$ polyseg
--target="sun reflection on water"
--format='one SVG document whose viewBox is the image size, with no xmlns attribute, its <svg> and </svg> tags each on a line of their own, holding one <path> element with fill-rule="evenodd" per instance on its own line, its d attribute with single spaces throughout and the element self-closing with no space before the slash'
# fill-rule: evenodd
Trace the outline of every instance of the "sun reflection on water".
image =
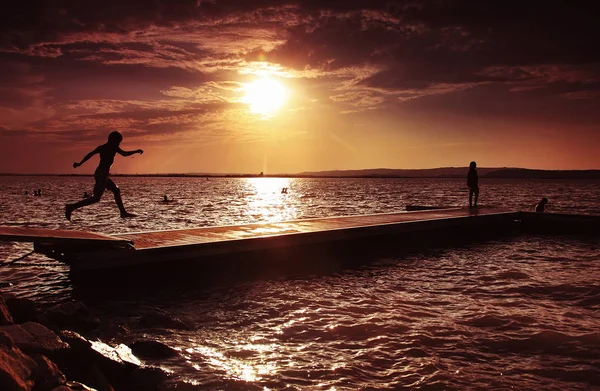
<svg viewBox="0 0 600 391">
<path fill-rule="evenodd" d="M 252 194 L 247 198 L 246 213 L 251 216 L 257 221 L 268 222 L 275 222 L 296 219 L 300 213 L 294 203 L 290 202 L 288 197 L 294 197 L 291 193 L 290 185 L 292 181 L 288 178 L 247 178 L 248 191 Z"/>
<path fill-rule="evenodd" d="M 277 369 L 277 365 L 273 362 L 266 361 L 269 355 L 276 350 L 276 345 L 272 344 L 268 345 L 252 344 L 239 344 L 236 350 L 238 352 L 249 352 L 248 354 L 255 356 L 253 360 L 245 360 L 241 358 L 233 357 L 233 354 L 227 354 L 220 351 L 215 348 L 206 346 L 198 346 L 188 349 L 188 352 L 193 352 L 199 354 L 204 357 L 206 363 L 218 370 L 222 371 L 232 378 L 248 382 L 256 382 L 262 380 L 264 376 L 276 374 Z M 193 368 L 200 370 L 200 366 L 196 364 Z"/>
</svg>

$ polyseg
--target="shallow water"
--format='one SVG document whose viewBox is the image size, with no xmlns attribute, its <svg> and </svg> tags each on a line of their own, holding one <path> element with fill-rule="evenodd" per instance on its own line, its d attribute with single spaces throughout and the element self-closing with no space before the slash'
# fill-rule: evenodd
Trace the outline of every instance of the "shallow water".
<svg viewBox="0 0 600 391">
<path fill-rule="evenodd" d="M 600 238 L 520 236 L 403 256 L 393 251 L 365 257 L 360 266 L 339 268 L 329 273 L 247 278 L 233 274 L 209 283 L 170 289 L 156 288 L 154 293 L 121 298 L 85 301 L 106 322 L 131 326 L 137 317 L 157 307 L 192 324 L 192 331 L 131 328 L 125 342 L 151 337 L 181 351 L 181 357 L 155 363 L 199 389 L 281 390 L 288 389 L 352 390 L 357 389 L 463 390 L 467 389 L 522 390 L 600 390 L 600 289 L 597 282 L 600 271 Z M 466 197 L 461 180 L 349 179 L 278 179 L 116 178 L 128 206 L 141 217 L 123 222 L 109 198 L 74 215 L 74 223 L 65 222 L 61 213 L 66 193 L 74 197 L 91 189 L 92 178 L 0 177 L 2 200 L 0 224 L 83 229 L 105 232 L 117 232 L 382 212 L 402 210 L 406 204 L 463 205 Z M 482 181 L 481 204 L 529 210 L 542 195 L 550 199 L 549 210 L 562 212 L 600 214 L 600 181 Z M 64 268 L 38 255 L 33 258 L 45 266 L 0 268 L 0 279 L 15 284 L 5 289 L 44 303 L 71 299 L 75 293 Z M 4 259 L 11 259 L 28 251 L 28 245 L 19 244 L 0 247 Z M 42 187 L 43 197 L 22 196 L 24 189 Z M 179 202 L 167 206 L 157 202 L 165 193 Z M 289 187 L 288 194 L 280 194 L 281 187 Z"/>
</svg>

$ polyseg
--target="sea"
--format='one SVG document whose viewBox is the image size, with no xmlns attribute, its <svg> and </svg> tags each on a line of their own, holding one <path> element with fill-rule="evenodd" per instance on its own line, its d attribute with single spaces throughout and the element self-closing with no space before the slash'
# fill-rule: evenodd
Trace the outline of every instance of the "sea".
<svg viewBox="0 0 600 391">
<path fill-rule="evenodd" d="M 144 338 L 159 341 L 179 351 L 175 358 L 145 362 L 170 373 L 173 389 L 224 390 L 600 390 L 600 234 L 591 236 L 525 235 L 498 238 L 408 253 L 391 249 L 365 256 L 361 263 L 310 273 L 244 276 L 232 269 L 213 281 L 198 278 L 198 284 L 175 289 L 158 286 L 141 294 L 87 298 L 80 296 L 70 280 L 67 267 L 36 253 L 11 266 L 0 266 L 1 291 L 32 299 L 41 306 L 80 299 L 106 323 L 122 326 L 128 333 L 103 342 L 117 344 Z M 116 233 L 404 211 L 407 205 L 467 206 L 469 196 L 463 179 L 291 178 L 114 177 L 121 190 L 126 208 L 138 217 L 122 220 L 109 192 L 99 203 L 74 212 L 71 223 L 64 218 L 64 203 L 81 200 L 84 192 L 92 194 L 93 177 L 5 176 L 0 177 L 0 225 Z M 531 211 L 542 197 L 548 197 L 547 212 L 600 215 L 600 180 L 583 180 L 481 179 L 480 205 Z M 159 308 L 191 325 L 190 330 L 134 327 L 136 318 Z M 0 261 L 9 262 L 32 251 L 29 243 L 0 243 Z M 161 203 L 164 194 L 176 202 Z M 32 191 L 40 189 L 42 196 L 34 196 Z"/>
</svg>

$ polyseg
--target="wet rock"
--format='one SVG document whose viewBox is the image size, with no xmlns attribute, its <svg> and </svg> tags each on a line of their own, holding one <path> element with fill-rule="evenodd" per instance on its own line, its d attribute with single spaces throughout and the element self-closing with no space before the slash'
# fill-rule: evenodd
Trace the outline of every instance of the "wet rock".
<svg viewBox="0 0 600 391">
<path fill-rule="evenodd" d="M 31 358 L 23 353 L 14 343 L 10 336 L 4 332 L 0 331 L 0 389 L 4 391 L 27 391 L 32 390 L 35 379 L 35 372 L 37 368 L 36 362 Z"/>
<path fill-rule="evenodd" d="M 23 323 L 33 321 L 37 321 L 37 311 L 35 303 L 32 300 L 24 298 L 19 298 L 13 295 L 4 295 L 5 302 L 7 307 L 11 314 L 15 323 Z"/>
<path fill-rule="evenodd" d="M 66 384 L 60 387 L 54 389 L 51 391 L 97 391 L 97 390 L 77 381 L 68 381 Z"/>
<path fill-rule="evenodd" d="M 73 330 L 81 332 L 93 331 L 99 327 L 100 321 L 83 303 L 75 301 L 59 304 L 49 309 L 39 316 L 40 321 L 57 331 L 65 329 Z"/>
<path fill-rule="evenodd" d="M 167 378 L 167 374 L 159 368 L 155 367 L 142 367 L 135 370 L 132 374 L 130 384 L 130 391 L 149 391 L 158 390 Z"/>
<path fill-rule="evenodd" d="M 105 340 L 111 340 L 116 338 L 123 337 L 130 334 L 130 330 L 126 326 L 119 324 L 114 324 L 109 322 L 107 323 L 101 323 L 99 330 L 98 337 Z"/>
<path fill-rule="evenodd" d="M 61 330 L 58 334 L 61 340 L 69 345 L 71 349 L 77 352 L 83 353 L 83 352 L 91 350 L 91 343 L 85 338 L 79 334 L 73 331 L 67 330 Z"/>
<path fill-rule="evenodd" d="M 115 391 L 115 390 L 106 377 L 96 366 L 93 366 L 87 375 L 88 379 L 86 383 L 91 385 L 91 386 L 99 391 Z"/>
<path fill-rule="evenodd" d="M 0 326 L 5 325 L 9 325 L 14 324 L 14 322 L 9 310 L 6 305 L 4 298 L 0 296 Z"/>
<path fill-rule="evenodd" d="M 61 338 L 69 344 L 70 348 L 62 351 L 56 357 L 55 361 L 65 373 L 68 378 L 84 382 L 102 391 L 111 390 L 113 386 L 118 390 L 126 390 L 130 389 L 129 385 L 132 373 L 142 365 L 138 358 L 134 356 L 130 348 L 125 345 L 111 346 L 100 341 L 91 341 L 72 331 L 60 331 Z"/>
<path fill-rule="evenodd" d="M 56 334 L 41 324 L 33 322 L 28 322 L 18 325 L 0 326 L 0 331 L 3 331 L 11 337 L 15 345 L 24 352 L 30 354 L 40 353 L 49 356 L 56 351 L 69 347 Z"/>
<path fill-rule="evenodd" d="M 154 328 L 161 327 L 174 329 L 187 330 L 192 330 L 192 327 L 188 324 L 180 319 L 172 316 L 165 311 L 157 308 L 154 308 L 147 313 L 141 316 L 139 320 L 139 324 L 144 327 L 149 327 Z"/>
<path fill-rule="evenodd" d="M 145 341 L 137 341 L 131 344 L 131 348 L 134 354 L 139 357 L 153 359 L 161 359 L 170 358 L 175 356 L 179 353 L 176 350 L 160 342 L 156 341 L 147 340 Z"/>
<path fill-rule="evenodd" d="M 41 391 L 50 390 L 63 384 L 66 382 L 66 377 L 56 365 L 46 357 L 44 355 L 37 354 L 30 356 L 38 365 L 36 372 L 34 391 Z"/>
</svg>

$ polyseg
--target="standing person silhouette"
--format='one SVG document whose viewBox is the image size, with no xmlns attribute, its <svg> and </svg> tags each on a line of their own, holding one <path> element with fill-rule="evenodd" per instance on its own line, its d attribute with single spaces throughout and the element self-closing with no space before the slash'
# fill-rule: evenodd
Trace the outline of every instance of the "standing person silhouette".
<svg viewBox="0 0 600 391">
<path fill-rule="evenodd" d="M 535 211 L 539 213 L 543 213 L 545 211 L 545 207 L 548 202 L 548 198 L 544 197 L 543 197 L 540 202 L 536 205 Z"/>
<path fill-rule="evenodd" d="M 142 154 L 143 150 L 139 149 L 132 151 L 123 151 L 119 146 L 123 138 L 121 133 L 115 131 L 109 134 L 107 143 L 99 146 L 91 152 L 86 155 L 79 163 L 73 163 L 73 167 L 76 168 L 80 166 L 96 154 L 100 154 L 100 162 L 94 174 L 95 182 L 92 197 L 85 199 L 73 204 L 65 204 L 65 216 L 70 222 L 72 212 L 79 208 L 99 202 L 104 190 L 107 189 L 113 192 L 115 201 L 120 211 L 121 218 L 135 217 L 135 215 L 127 212 L 124 207 L 120 194 L 120 190 L 116 185 L 109 177 L 109 172 L 114 160 L 116 154 L 118 153 L 123 156 L 130 156 L 136 153 Z"/>
<path fill-rule="evenodd" d="M 479 193 L 478 178 L 478 174 L 476 168 L 476 162 L 472 161 L 470 164 L 469 169 L 467 176 L 467 185 L 469 189 L 469 207 L 477 207 Z M 475 196 L 473 204 L 473 195 Z"/>
</svg>

